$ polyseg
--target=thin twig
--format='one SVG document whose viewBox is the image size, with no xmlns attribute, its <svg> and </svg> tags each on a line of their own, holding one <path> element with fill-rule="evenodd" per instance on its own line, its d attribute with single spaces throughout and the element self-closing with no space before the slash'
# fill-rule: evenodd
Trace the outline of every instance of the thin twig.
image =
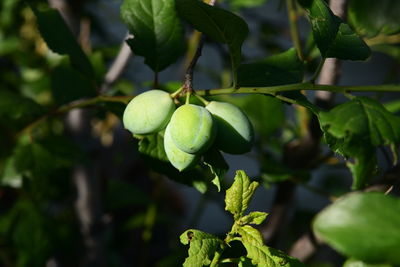
<svg viewBox="0 0 400 267">
<path fill-rule="evenodd" d="M 205 37 L 206 36 L 202 35 L 193 58 L 192 59 L 187 69 L 185 74 L 184 85 L 186 92 L 192 92 L 193 90 L 193 74 L 195 66 L 197 63 L 202 53 L 202 49 L 205 41 Z"/>
<path fill-rule="evenodd" d="M 304 56 L 302 50 L 300 36 L 298 27 L 297 22 L 297 17 L 298 17 L 294 0 L 288 0 L 286 1 L 287 5 L 288 14 L 290 26 L 290 31 L 292 40 L 297 52 L 299 59 L 303 61 L 304 60 Z"/>
<path fill-rule="evenodd" d="M 258 87 L 251 87 L 229 88 L 210 89 L 204 90 L 196 90 L 196 94 L 203 96 L 207 96 L 227 94 L 257 93 L 264 94 L 272 94 L 280 92 L 289 91 L 306 90 L 310 90 L 314 91 L 317 90 L 337 92 L 341 93 L 348 92 L 400 92 L 400 84 L 371 85 L 363 86 L 328 85 L 316 84 L 306 82 L 302 83 L 283 85 L 276 86 Z"/>
<path fill-rule="evenodd" d="M 194 69 L 202 53 L 202 51 L 205 41 L 205 37 L 202 33 L 195 53 L 186 70 L 184 80 L 184 84 L 183 86 L 185 90 L 184 91 L 188 93 L 192 93 L 193 91 L 193 75 Z M 205 2 L 212 6 L 215 4 L 216 0 L 206 0 L 203 2 Z"/>
</svg>

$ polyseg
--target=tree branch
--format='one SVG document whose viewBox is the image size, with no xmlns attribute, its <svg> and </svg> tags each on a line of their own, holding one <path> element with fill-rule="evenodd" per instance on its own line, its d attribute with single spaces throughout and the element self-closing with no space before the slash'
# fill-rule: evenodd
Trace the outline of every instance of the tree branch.
<svg viewBox="0 0 400 267">
<path fill-rule="evenodd" d="M 343 86 L 331 85 L 313 84 L 309 82 L 304 82 L 306 83 L 301 83 L 285 85 L 276 86 L 258 87 L 251 87 L 229 88 L 215 89 L 201 90 L 197 90 L 196 94 L 203 96 L 208 96 L 226 94 L 258 93 L 261 94 L 275 94 L 281 92 L 288 91 L 307 90 L 311 90 L 313 91 L 318 90 L 336 92 L 340 93 L 353 92 L 400 92 L 400 85 L 395 84 L 379 85 L 355 86 Z"/>
<path fill-rule="evenodd" d="M 335 58 L 330 58 L 326 59 L 322 59 L 322 63 L 320 71 L 318 69 L 312 80 L 315 80 L 319 76 L 318 83 L 328 86 L 332 86 L 336 85 L 340 77 L 341 64 L 339 60 Z M 299 239 L 294 244 L 290 250 L 289 255 L 296 257 L 303 261 L 306 260 L 316 252 L 318 246 L 321 242 L 316 241 L 311 232 L 306 234 L 305 234 Z M 330 91 L 318 91 L 316 93 L 315 103 L 316 105 L 325 109 L 329 109 L 333 105 L 334 97 L 334 90 Z M 315 116 L 310 120 L 309 131 L 310 137 L 314 145 L 309 148 L 311 149 L 319 149 L 319 140 L 322 134 L 319 123 Z M 338 16 L 345 20 L 347 1 L 345 0 L 330 0 L 330 9 Z M 348 86 L 348 89 L 342 93 L 346 93 L 351 90 Z"/>
<path fill-rule="evenodd" d="M 193 90 L 193 74 L 195 66 L 197 63 L 202 53 L 202 49 L 205 41 L 205 37 L 206 36 L 202 35 L 199 42 L 195 53 L 191 61 L 188 66 L 185 74 L 184 85 L 183 85 L 186 92 L 190 92 L 190 94 Z"/>
<path fill-rule="evenodd" d="M 202 34 L 200 34 L 200 39 L 197 39 L 194 35 L 195 39 L 193 40 L 199 40 L 199 42 L 197 46 L 196 51 L 186 70 L 184 80 L 183 88 L 185 93 L 189 93 L 189 94 L 193 92 L 193 75 L 194 69 L 201 55 L 205 40 L 205 36 Z M 215 4 L 216 0 L 204 0 L 205 3 L 207 3 L 212 6 Z"/>
<path fill-rule="evenodd" d="M 120 77 L 128 63 L 130 58 L 132 57 L 132 53 L 130 48 L 128 44 L 127 45 L 126 40 L 129 36 L 129 32 L 124 39 L 121 45 L 121 47 L 117 56 L 106 74 L 102 85 L 100 89 L 100 93 L 104 93 L 105 92 L 114 84 L 116 80 Z"/>
<path fill-rule="evenodd" d="M 320 85 L 308 83 L 297 83 L 299 84 L 294 84 L 278 86 L 262 87 L 251 87 L 227 88 L 204 90 L 196 90 L 196 95 L 203 96 L 211 96 L 229 94 L 269 94 L 289 103 L 296 104 L 296 102 L 290 99 L 276 94 L 280 92 L 304 90 L 320 90 L 344 93 L 351 91 L 354 92 L 400 92 L 400 85 L 385 85 L 351 86 L 342 86 Z M 19 135 L 28 133 L 35 127 L 49 117 L 59 115 L 76 108 L 80 108 L 98 104 L 98 103 L 109 102 L 118 102 L 127 104 L 134 96 L 112 96 L 100 95 L 93 98 L 78 100 L 62 106 L 55 110 L 51 111 L 36 119 L 22 130 L 20 131 Z"/>
</svg>

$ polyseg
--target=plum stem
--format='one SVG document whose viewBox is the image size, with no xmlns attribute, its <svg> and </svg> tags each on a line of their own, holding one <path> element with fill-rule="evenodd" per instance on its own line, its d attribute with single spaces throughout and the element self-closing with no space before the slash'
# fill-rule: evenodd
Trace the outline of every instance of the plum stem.
<svg viewBox="0 0 400 267">
<path fill-rule="evenodd" d="M 210 102 L 205 99 L 202 97 L 196 94 L 193 95 L 200 100 L 206 107 Z"/>
<path fill-rule="evenodd" d="M 179 96 L 179 94 L 185 89 L 183 86 L 181 87 L 174 92 L 170 94 L 171 98 L 175 98 Z"/>
<path fill-rule="evenodd" d="M 190 102 L 190 97 L 192 93 L 191 91 L 187 91 L 186 94 L 186 99 L 185 104 L 189 104 Z"/>
</svg>

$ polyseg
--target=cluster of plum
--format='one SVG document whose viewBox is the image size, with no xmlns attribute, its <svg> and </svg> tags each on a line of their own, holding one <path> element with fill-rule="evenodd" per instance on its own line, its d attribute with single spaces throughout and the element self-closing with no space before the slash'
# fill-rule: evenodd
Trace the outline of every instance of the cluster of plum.
<svg viewBox="0 0 400 267">
<path fill-rule="evenodd" d="M 214 146 L 224 152 L 232 154 L 241 154 L 250 151 L 254 137 L 253 128 L 248 118 L 239 108 L 232 104 L 224 102 L 213 101 L 207 102 L 205 107 L 187 103 L 180 106 L 177 109 L 173 98 L 170 94 L 164 91 L 154 89 L 141 94 L 132 99 L 127 106 L 124 112 L 123 119 L 124 127 L 135 135 L 146 135 L 164 131 L 164 148 L 167 156 L 171 164 L 180 171 L 186 170 L 192 167 L 198 163 L 204 153 L 212 146 Z"/>
</svg>

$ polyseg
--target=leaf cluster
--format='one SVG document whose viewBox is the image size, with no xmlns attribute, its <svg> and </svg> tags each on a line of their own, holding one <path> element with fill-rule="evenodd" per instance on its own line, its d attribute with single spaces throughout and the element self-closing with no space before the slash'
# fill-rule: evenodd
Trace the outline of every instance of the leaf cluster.
<svg viewBox="0 0 400 267">
<path fill-rule="evenodd" d="M 261 233 L 251 225 L 260 225 L 266 218 L 268 214 L 264 212 L 254 211 L 245 215 L 246 211 L 258 185 L 258 182 L 251 181 L 244 171 L 238 170 L 234 179 L 232 186 L 226 190 L 225 203 L 225 210 L 229 212 L 233 215 L 234 222 L 230 232 L 229 232 L 224 240 L 209 234 L 197 230 L 191 229 L 184 232 L 181 236 L 181 243 L 185 245 L 189 245 L 189 254 L 183 265 L 189 267 L 200 266 L 218 266 L 224 262 L 224 250 L 228 249 L 233 241 L 238 241 L 246 248 L 247 255 L 238 255 L 237 259 L 228 259 L 232 262 L 236 262 L 241 266 L 304 266 L 301 262 L 294 258 L 286 255 L 282 252 L 264 245 Z"/>
</svg>

